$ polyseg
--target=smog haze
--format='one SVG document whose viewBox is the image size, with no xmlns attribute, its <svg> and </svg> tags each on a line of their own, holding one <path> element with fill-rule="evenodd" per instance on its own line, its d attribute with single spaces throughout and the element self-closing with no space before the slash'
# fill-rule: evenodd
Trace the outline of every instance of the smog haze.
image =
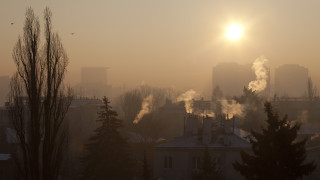
<svg viewBox="0 0 320 180">
<path fill-rule="evenodd" d="M 274 1 L 196 1 L 186 0 L 168 1 L 127 0 L 97 1 L 70 0 L 66 1 L 10 1 L 6 0 L 0 2 L 0 20 L 1 24 L 0 43 L 1 64 L 0 69 L 0 76 L 11 76 L 16 70 L 12 57 L 12 51 L 19 35 L 22 35 L 26 8 L 31 6 L 40 19 L 41 26 L 43 22 L 42 16 L 44 7 L 49 6 L 53 13 L 53 29 L 59 33 L 70 60 L 66 82 L 71 85 L 75 85 L 81 81 L 81 67 L 108 67 L 108 84 L 115 87 L 120 86 L 135 87 L 142 83 L 159 87 L 173 87 L 185 90 L 192 88 L 202 92 L 207 92 L 211 91 L 212 68 L 219 63 L 234 62 L 241 64 L 252 64 L 255 59 L 263 55 L 269 60 L 268 65 L 272 70 L 284 64 L 298 64 L 309 69 L 309 74 L 313 79 L 316 85 L 320 84 L 320 72 L 318 71 L 320 56 L 318 48 L 320 44 L 320 16 L 318 12 L 320 5 L 320 1 L 310 1 L 306 2 L 296 0 Z M 231 41 L 225 38 L 225 31 L 228 25 L 233 23 L 237 23 L 243 26 L 243 37 L 237 41 Z"/>
</svg>

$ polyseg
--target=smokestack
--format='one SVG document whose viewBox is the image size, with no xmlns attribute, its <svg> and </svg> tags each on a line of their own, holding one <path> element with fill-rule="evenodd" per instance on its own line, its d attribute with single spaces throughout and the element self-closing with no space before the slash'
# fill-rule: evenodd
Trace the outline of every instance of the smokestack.
<svg viewBox="0 0 320 180">
<path fill-rule="evenodd" d="M 226 134 L 231 134 L 233 130 L 232 127 L 232 122 L 233 124 L 232 120 L 228 119 L 225 119 L 224 122 L 224 129 Z"/>
<path fill-rule="evenodd" d="M 184 137 L 186 134 L 185 130 L 186 131 L 185 127 L 186 129 L 186 124 L 185 126 L 186 121 L 186 117 L 184 115 L 184 126 L 183 133 Z"/>
<path fill-rule="evenodd" d="M 192 114 L 187 114 L 190 115 L 186 118 L 185 127 L 185 133 L 186 135 L 190 135 L 194 136 L 199 134 L 198 133 L 199 128 L 202 128 L 202 124 L 201 119 L 198 118 L 200 117 Z"/>
<path fill-rule="evenodd" d="M 214 121 L 213 117 L 203 117 L 202 130 L 202 142 L 205 144 L 210 144 L 212 137 L 212 129 L 213 119 Z"/>
<path fill-rule="evenodd" d="M 233 130 L 232 131 L 234 135 L 235 133 L 235 117 L 232 118 L 233 124 Z"/>
</svg>

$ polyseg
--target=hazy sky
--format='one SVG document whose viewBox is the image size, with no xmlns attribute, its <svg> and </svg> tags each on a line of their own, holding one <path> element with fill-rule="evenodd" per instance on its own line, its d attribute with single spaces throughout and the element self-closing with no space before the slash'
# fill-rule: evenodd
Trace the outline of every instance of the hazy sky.
<svg viewBox="0 0 320 180">
<path fill-rule="evenodd" d="M 81 0 L 57 0 L 53 1 L 37 0 L 28 1 L 14 0 L 0 0 L 0 25 L 1 29 L 0 38 L 0 75 L 10 75 L 16 70 L 11 55 L 19 34 L 22 35 L 26 7 L 31 6 L 42 21 L 43 10 L 46 6 L 50 7 L 53 13 L 53 27 L 60 35 L 70 60 L 66 82 L 73 84 L 80 82 L 80 68 L 87 66 L 101 66 L 110 67 L 108 77 L 109 84 L 116 86 L 135 86 L 142 82 L 155 86 L 172 86 L 185 89 L 190 88 L 199 89 L 211 87 L 211 80 L 212 68 L 216 63 L 233 61 L 241 63 L 252 63 L 259 55 L 264 55 L 270 60 L 269 64 L 271 68 L 288 63 L 297 63 L 308 68 L 311 75 L 319 83 L 320 71 L 318 70 L 320 66 L 320 1 L 284 0 L 247 1 L 243 0 L 226 1 L 202 0 L 108 0 L 95 1 Z M 225 30 L 228 25 L 234 22 L 244 25 L 244 36 L 239 42 L 228 41 L 225 37 Z M 14 21 L 14 25 L 9 24 Z"/>
</svg>

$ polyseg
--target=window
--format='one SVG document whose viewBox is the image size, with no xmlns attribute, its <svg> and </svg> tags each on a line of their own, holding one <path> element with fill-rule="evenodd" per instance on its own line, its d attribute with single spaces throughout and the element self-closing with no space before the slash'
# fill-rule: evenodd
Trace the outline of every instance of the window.
<svg viewBox="0 0 320 180">
<path fill-rule="evenodd" d="M 201 158 L 199 157 L 193 157 L 192 160 L 192 167 L 194 170 L 198 170 L 201 169 Z"/>
<path fill-rule="evenodd" d="M 220 162 L 221 161 L 219 157 L 213 157 L 213 163 L 217 164 L 217 166 Z"/>
<path fill-rule="evenodd" d="M 164 159 L 164 168 L 172 168 L 172 157 L 170 156 L 165 156 Z"/>
</svg>

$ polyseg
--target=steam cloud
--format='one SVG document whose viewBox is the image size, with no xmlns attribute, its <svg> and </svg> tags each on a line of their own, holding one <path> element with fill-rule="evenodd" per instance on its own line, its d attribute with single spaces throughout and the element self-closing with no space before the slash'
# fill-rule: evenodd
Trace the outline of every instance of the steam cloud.
<svg viewBox="0 0 320 180">
<path fill-rule="evenodd" d="M 139 122 L 145 114 L 151 113 L 150 112 L 152 108 L 153 96 L 154 95 L 150 95 L 148 96 L 145 98 L 144 98 L 141 107 L 142 105 L 142 108 L 138 114 L 137 115 L 134 121 L 132 122 L 135 124 L 139 123 Z"/>
<path fill-rule="evenodd" d="M 193 111 L 193 107 L 192 100 L 198 95 L 195 91 L 191 89 L 192 90 L 189 90 L 186 92 L 180 95 L 176 100 L 179 102 L 184 101 L 185 103 L 185 108 L 187 113 L 192 113 Z"/>
<path fill-rule="evenodd" d="M 311 140 L 313 140 L 319 138 L 320 135 L 318 133 L 316 134 L 312 136 L 311 135 Z"/>
<path fill-rule="evenodd" d="M 248 88 L 252 90 L 253 91 L 260 92 L 264 90 L 266 88 L 267 84 L 268 75 L 267 70 L 265 66 L 265 64 L 268 60 L 264 57 L 262 56 L 258 58 L 253 62 L 252 68 L 254 71 L 256 76 L 256 80 L 249 83 Z"/>
<path fill-rule="evenodd" d="M 222 113 L 227 114 L 228 114 L 228 117 L 231 118 L 236 115 L 238 116 L 242 116 L 243 114 L 243 106 L 241 104 L 237 103 L 236 102 L 235 100 L 231 100 L 230 103 L 228 100 L 224 99 L 221 100 L 222 109 Z"/>
<path fill-rule="evenodd" d="M 308 123 L 309 111 L 308 110 L 305 110 L 301 111 L 301 112 L 298 117 L 298 120 L 302 123 Z"/>
<path fill-rule="evenodd" d="M 203 113 L 198 114 L 203 117 L 207 117 L 205 116 L 211 117 L 215 117 L 215 113 L 213 112 L 207 112 Z"/>
</svg>

